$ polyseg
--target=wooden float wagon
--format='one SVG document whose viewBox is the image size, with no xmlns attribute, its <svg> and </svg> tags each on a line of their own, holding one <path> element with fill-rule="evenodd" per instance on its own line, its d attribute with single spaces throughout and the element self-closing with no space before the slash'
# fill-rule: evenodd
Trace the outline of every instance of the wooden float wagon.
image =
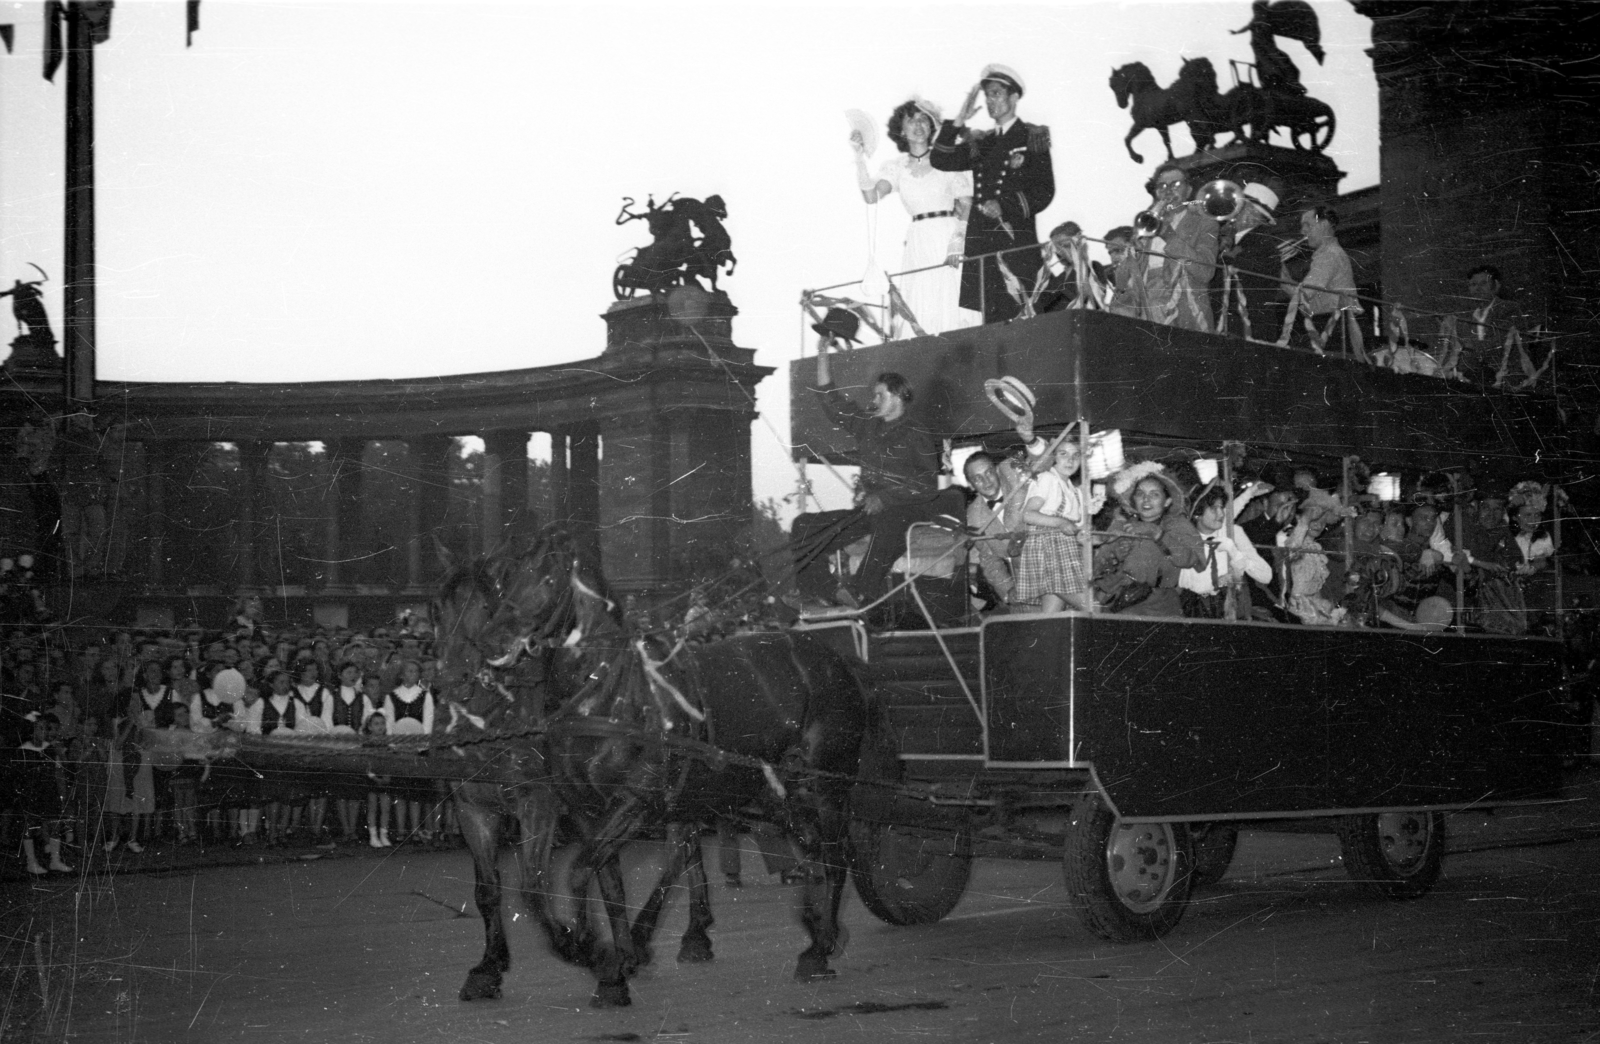
<svg viewBox="0 0 1600 1044">
<path fill-rule="evenodd" d="M 975 833 L 1004 838 L 1061 837 L 1066 883 L 1085 926 L 1107 939 L 1158 937 L 1178 924 L 1192 888 L 1223 876 L 1240 826 L 1337 832 L 1350 875 L 1391 899 L 1423 895 L 1440 874 L 1446 811 L 1558 798 L 1563 761 L 1585 740 L 1563 643 L 1555 639 L 1067 613 L 936 620 L 938 629 L 876 629 L 853 619 L 804 625 L 870 664 L 897 746 L 896 757 L 854 795 L 857 888 L 870 910 L 893 924 L 928 923 L 951 911 L 965 887 Z M 1192 333 L 1096 312 L 1069 312 L 834 354 L 834 384 L 864 394 L 880 371 L 900 372 L 914 388 L 918 423 L 957 445 L 1011 433 L 982 390 L 987 378 L 1018 376 L 1037 394 L 1036 423 L 1042 429 L 1086 419 L 1094 429 L 1121 429 L 1125 443 L 1170 450 L 1219 448 L 1229 441 L 1294 462 L 1335 463 L 1345 456 L 1411 475 L 1469 466 L 1479 475 L 1558 480 L 1582 464 L 1560 442 L 1552 403 L 1229 338 Z M 813 459 L 849 463 L 852 444 L 819 408 L 810 358 L 791 364 L 793 443 Z"/>
</svg>

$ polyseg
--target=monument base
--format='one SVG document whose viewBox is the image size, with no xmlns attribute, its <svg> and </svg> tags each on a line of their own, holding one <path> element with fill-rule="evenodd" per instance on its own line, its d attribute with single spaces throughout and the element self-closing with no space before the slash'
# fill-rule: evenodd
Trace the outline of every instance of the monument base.
<svg viewBox="0 0 1600 1044">
<path fill-rule="evenodd" d="M 1308 203 L 1315 204 L 1332 202 L 1339 194 L 1339 183 L 1347 174 L 1323 153 L 1248 142 L 1232 142 L 1220 148 L 1202 151 L 1175 161 L 1188 175 L 1195 190 L 1211 180 L 1224 179 L 1239 183 L 1260 182 L 1276 192 L 1280 199 L 1279 214 L 1291 212 Z"/>
</svg>

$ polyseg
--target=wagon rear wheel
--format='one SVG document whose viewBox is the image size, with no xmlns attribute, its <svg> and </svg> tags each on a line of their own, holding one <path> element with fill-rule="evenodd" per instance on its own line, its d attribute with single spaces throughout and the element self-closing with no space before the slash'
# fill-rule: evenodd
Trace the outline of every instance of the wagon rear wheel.
<svg viewBox="0 0 1600 1044">
<path fill-rule="evenodd" d="M 1196 825 L 1190 832 L 1193 857 L 1192 887 L 1206 887 L 1222 880 L 1231 864 L 1237 845 L 1238 826 L 1223 821 Z"/>
<path fill-rule="evenodd" d="M 1090 796 L 1076 805 L 1067 833 L 1064 857 L 1064 877 L 1069 896 L 1083 925 L 1101 938 L 1121 942 L 1158 938 L 1176 928 L 1184 913 L 1192 886 L 1192 859 L 1188 831 L 1182 823 L 1125 823 L 1113 816 L 1097 796 Z"/>
<path fill-rule="evenodd" d="M 1339 820 L 1338 833 L 1345 869 L 1353 881 L 1384 897 L 1399 900 L 1415 898 L 1428 893 L 1440 876 L 1445 845 L 1445 826 L 1442 812 L 1393 812 L 1345 816 Z"/>
<path fill-rule="evenodd" d="M 851 875 L 861 900 L 873 914 L 888 923 L 901 926 L 932 924 L 947 915 L 958 903 L 966 888 L 972 856 L 972 836 L 966 827 L 948 831 L 920 831 L 891 824 L 856 820 L 851 824 L 852 856 Z"/>
</svg>

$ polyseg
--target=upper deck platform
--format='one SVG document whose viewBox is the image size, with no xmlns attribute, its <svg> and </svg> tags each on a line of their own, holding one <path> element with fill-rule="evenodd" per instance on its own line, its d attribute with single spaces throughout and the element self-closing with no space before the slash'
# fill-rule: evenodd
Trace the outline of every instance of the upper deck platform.
<svg viewBox="0 0 1600 1044">
<path fill-rule="evenodd" d="M 1377 467 L 1429 470 L 1467 466 L 1517 477 L 1558 476 L 1570 454 L 1552 399 L 1484 391 L 1459 382 L 1381 371 L 1354 361 L 1215 335 L 1196 333 L 1096 311 L 1071 311 L 834 353 L 831 370 L 836 387 L 865 391 L 879 372 L 896 371 L 907 378 L 916 392 L 911 415 L 938 437 L 970 441 L 1011 428 L 984 393 L 984 380 L 1009 375 L 1024 381 L 1037 395 L 1036 423 L 1041 429 L 1085 418 L 1096 429 L 1121 428 L 1129 438 L 1213 446 L 1229 439 L 1309 458 L 1357 455 Z M 814 392 L 815 360 L 809 357 L 790 363 L 791 429 L 797 458 L 850 463 L 853 444 L 848 434 L 830 424 Z"/>
</svg>

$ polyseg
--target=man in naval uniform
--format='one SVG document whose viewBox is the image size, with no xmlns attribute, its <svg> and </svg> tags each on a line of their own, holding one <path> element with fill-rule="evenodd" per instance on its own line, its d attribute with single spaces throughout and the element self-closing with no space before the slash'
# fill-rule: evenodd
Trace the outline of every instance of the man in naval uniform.
<svg viewBox="0 0 1600 1044">
<path fill-rule="evenodd" d="M 1038 244 L 1035 216 L 1052 202 L 1055 190 L 1048 128 L 1017 119 L 1016 105 L 1025 90 L 1017 72 L 1003 65 L 988 65 L 955 120 L 942 123 L 929 157 L 933 168 L 948 171 L 971 170 L 974 184 L 973 208 L 967 223 L 960 297 L 961 307 L 984 312 L 984 323 L 1005 321 L 1020 314 L 1021 304 L 1008 289 L 1004 274 L 994 258 L 973 259 L 980 255 Z M 1003 258 L 1021 288 L 1033 287 L 1041 259 L 1038 249 L 1016 249 Z M 989 132 L 969 131 L 965 125 L 976 110 L 980 90 L 996 129 Z"/>
</svg>

